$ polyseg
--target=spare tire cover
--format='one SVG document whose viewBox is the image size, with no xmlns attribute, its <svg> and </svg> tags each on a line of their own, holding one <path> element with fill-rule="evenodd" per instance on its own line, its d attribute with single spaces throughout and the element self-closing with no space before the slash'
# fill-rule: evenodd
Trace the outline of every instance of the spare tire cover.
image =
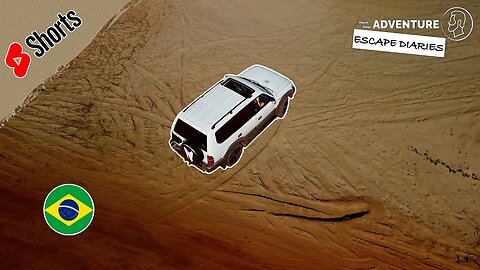
<svg viewBox="0 0 480 270">
<path fill-rule="evenodd" d="M 203 154 L 202 150 L 196 147 L 191 147 L 193 146 L 188 145 L 188 142 L 185 142 L 184 145 L 184 147 L 188 149 L 189 151 L 193 152 L 193 160 L 191 160 L 192 162 L 197 163 L 202 162 L 204 158 L 204 154 Z"/>
</svg>

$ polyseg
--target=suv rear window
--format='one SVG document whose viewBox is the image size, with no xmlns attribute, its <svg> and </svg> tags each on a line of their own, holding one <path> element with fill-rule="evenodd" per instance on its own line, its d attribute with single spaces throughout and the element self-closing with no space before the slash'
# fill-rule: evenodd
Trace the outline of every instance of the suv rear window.
<svg viewBox="0 0 480 270">
<path fill-rule="evenodd" d="M 190 146 L 195 148 L 199 148 L 205 151 L 206 151 L 207 147 L 207 139 L 206 135 L 191 126 L 179 119 L 178 119 L 174 128 L 174 131 L 181 136 L 186 139 L 186 144 Z"/>
<path fill-rule="evenodd" d="M 241 95 L 246 98 L 249 98 L 254 92 L 254 90 L 240 82 L 231 78 L 229 78 L 224 82 L 222 84 L 223 86 L 230 89 L 235 92 Z"/>
</svg>

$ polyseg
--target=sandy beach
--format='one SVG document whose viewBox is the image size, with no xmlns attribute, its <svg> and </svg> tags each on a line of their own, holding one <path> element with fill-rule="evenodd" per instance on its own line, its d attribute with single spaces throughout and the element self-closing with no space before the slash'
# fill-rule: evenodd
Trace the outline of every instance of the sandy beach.
<svg viewBox="0 0 480 270">
<path fill-rule="evenodd" d="M 110 25 L 102 30 L 59 76 L 45 83 L 45 91 L 40 93 L 0 130 L 0 227 L 1 259 L 6 268 L 31 267 L 35 268 L 248 269 L 477 269 L 480 265 L 480 105 L 479 29 L 463 42 L 448 42 L 446 58 L 437 58 L 365 51 L 352 49 L 352 32 L 359 20 L 372 20 L 381 15 L 386 18 L 434 18 L 449 8 L 450 4 L 439 1 L 405 1 L 401 3 L 326 1 L 162 1 L 144 0 L 130 7 Z M 255 62 L 270 67 L 294 80 L 298 90 L 284 120 L 274 122 L 246 151 L 239 164 L 231 169 L 206 175 L 185 164 L 168 146 L 170 127 L 176 114 L 226 73 L 238 73 Z M 64 237 L 50 230 L 42 216 L 42 202 L 50 190 L 61 183 L 75 183 L 87 189 L 95 201 L 96 211 L 94 221 L 86 231 L 76 237 Z M 475 0 L 464 3 L 472 14 L 479 14 L 480 6 Z M 414 30 L 412 34 L 439 34 L 428 30 Z"/>
</svg>

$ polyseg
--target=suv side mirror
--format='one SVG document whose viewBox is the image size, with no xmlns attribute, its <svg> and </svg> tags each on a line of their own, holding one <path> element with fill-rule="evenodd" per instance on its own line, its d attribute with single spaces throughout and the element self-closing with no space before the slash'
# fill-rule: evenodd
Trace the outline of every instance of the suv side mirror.
<svg viewBox="0 0 480 270">
<path fill-rule="evenodd" d="M 259 96 L 260 101 L 264 103 L 266 103 L 274 101 L 275 100 L 271 97 L 267 95 L 263 94 Z"/>
<path fill-rule="evenodd" d="M 265 102 L 267 103 L 268 102 L 272 102 L 274 105 L 276 103 L 274 98 L 268 95 L 266 95 L 266 99 Z"/>
</svg>

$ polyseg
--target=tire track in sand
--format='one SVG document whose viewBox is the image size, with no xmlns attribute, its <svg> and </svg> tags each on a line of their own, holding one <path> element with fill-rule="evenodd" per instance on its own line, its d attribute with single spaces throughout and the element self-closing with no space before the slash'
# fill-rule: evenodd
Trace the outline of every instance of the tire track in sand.
<svg viewBox="0 0 480 270">
<path fill-rule="evenodd" d="M 174 200 L 170 203 L 166 204 L 166 206 L 158 210 L 154 210 L 158 219 L 164 218 L 173 214 L 178 211 L 184 209 L 193 204 L 198 200 L 208 195 L 229 181 L 234 176 L 244 168 L 251 162 L 268 146 L 270 142 L 281 127 L 281 121 L 276 121 L 261 135 L 270 138 L 265 142 L 259 145 L 258 140 L 254 142 L 247 148 L 239 163 L 232 168 L 220 172 L 218 171 L 213 174 L 205 175 L 192 185 L 188 187 L 188 191 L 180 191 L 175 197 L 179 198 Z M 155 220 L 150 223 L 145 224 L 145 226 L 155 222 Z M 212 175 L 218 175 L 212 178 L 211 177 Z M 193 168 L 189 168 L 192 170 L 197 170 Z M 210 178 L 212 180 L 206 180 Z"/>
</svg>

